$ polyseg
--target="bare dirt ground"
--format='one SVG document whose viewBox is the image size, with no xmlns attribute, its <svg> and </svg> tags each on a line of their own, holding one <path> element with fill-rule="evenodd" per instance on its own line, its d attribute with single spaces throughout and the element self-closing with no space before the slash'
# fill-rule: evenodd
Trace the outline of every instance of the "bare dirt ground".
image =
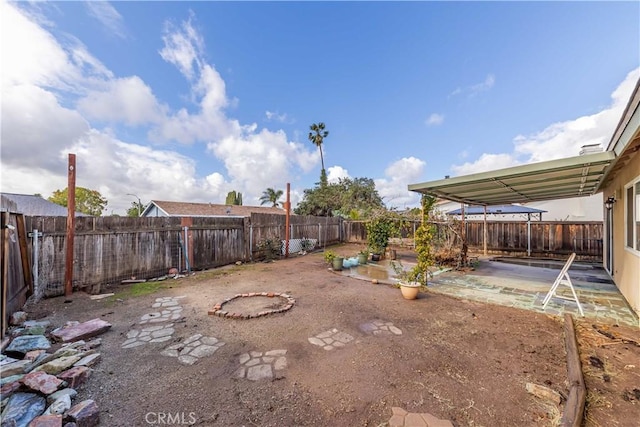
<svg viewBox="0 0 640 427">
<path fill-rule="evenodd" d="M 87 383 L 80 390 L 78 399 L 95 398 L 101 410 L 101 426 L 132 426 L 159 425 L 157 413 L 179 414 L 183 417 L 172 425 L 237 426 L 381 426 L 391 417 L 391 407 L 398 406 L 412 412 L 428 412 L 439 418 L 451 420 L 455 426 L 535 426 L 556 425 L 560 413 L 525 391 L 527 381 L 546 386 L 566 395 L 566 362 L 561 321 L 543 314 L 460 300 L 423 291 L 417 301 L 402 300 L 399 289 L 346 277 L 329 272 L 320 252 L 286 260 L 227 267 L 142 287 L 123 284 L 108 291 L 118 292 L 115 298 L 93 301 L 84 293 L 75 293 L 67 304 L 63 297 L 46 300 L 29 308 L 31 319 L 45 317 L 58 326 L 69 320 L 85 321 L 96 317 L 109 321 L 114 326 L 102 336 L 102 360 Z M 640 403 L 632 388 L 637 387 L 640 358 L 637 346 L 620 344 L 603 347 L 583 347 L 583 356 L 596 355 L 604 362 L 604 370 L 587 375 L 587 385 L 593 390 L 588 415 L 591 425 L 622 426 L 637 425 Z M 127 349 L 121 347 L 129 330 L 138 328 L 141 315 L 155 311 L 151 306 L 157 297 L 182 296 L 183 319 L 175 323 L 176 331 L 171 341 Z M 240 292 L 285 292 L 297 299 L 293 308 L 284 313 L 246 320 L 223 319 L 206 314 L 215 304 Z M 251 381 L 234 377 L 241 353 L 286 349 L 287 367 L 272 380 Z M 214 354 L 189 367 L 159 353 L 163 349 L 196 333 L 215 337 L 226 343 Z M 334 328 L 352 335 L 355 340 L 331 352 L 309 343 L 308 338 Z M 389 321 L 402 330 L 402 335 L 367 335 L 359 326 L 374 319 Z M 331 248 L 344 255 L 355 255 L 357 247 L 346 246 Z M 637 330 L 624 332 L 638 340 Z M 610 376 L 608 381 L 603 380 L 602 371 Z"/>
</svg>

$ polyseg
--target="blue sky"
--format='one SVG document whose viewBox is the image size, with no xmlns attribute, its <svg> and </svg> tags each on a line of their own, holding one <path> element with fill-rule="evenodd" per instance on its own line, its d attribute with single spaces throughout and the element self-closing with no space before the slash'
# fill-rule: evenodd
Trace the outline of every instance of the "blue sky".
<svg viewBox="0 0 640 427">
<path fill-rule="evenodd" d="M 77 185 L 99 190 L 109 201 L 107 213 L 123 213 L 137 194 L 145 203 L 151 199 L 223 203 L 228 190 L 242 191 L 245 204 L 255 204 L 267 186 L 283 190 L 290 181 L 294 206 L 304 190 L 319 180 L 320 153 L 307 139 L 310 124 L 324 121 L 330 133 L 323 147 L 328 177 L 372 177 L 387 205 L 402 208 L 417 205 L 418 196 L 406 190 L 408 184 L 537 161 L 577 155 L 583 144 L 607 144 L 640 72 L 640 3 L 634 2 L 104 2 L 2 3 L 2 191 L 48 195 L 66 185 L 66 153 L 76 153 L 78 165 Z"/>
</svg>

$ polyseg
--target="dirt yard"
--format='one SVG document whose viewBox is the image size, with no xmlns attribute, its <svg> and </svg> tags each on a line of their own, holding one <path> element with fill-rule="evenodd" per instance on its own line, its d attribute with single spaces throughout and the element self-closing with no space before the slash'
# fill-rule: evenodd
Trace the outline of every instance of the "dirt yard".
<svg viewBox="0 0 640 427">
<path fill-rule="evenodd" d="M 328 270 L 320 252 L 286 260 L 226 267 L 175 280 L 135 285 L 122 285 L 106 290 L 117 294 L 105 300 L 91 300 L 87 294 L 75 293 L 68 303 L 63 297 L 46 300 L 28 308 L 30 319 L 47 317 L 57 327 L 69 320 L 85 321 L 96 317 L 109 321 L 114 326 L 102 336 L 102 359 L 76 399 L 94 398 L 101 409 L 101 426 L 179 425 L 228 426 L 378 426 L 386 424 L 395 405 L 411 412 L 428 412 L 457 426 L 534 426 L 557 425 L 561 412 L 525 391 L 527 381 L 548 387 L 566 396 L 566 362 L 561 321 L 541 314 L 505 307 L 469 302 L 425 292 L 415 301 L 402 300 L 399 289 L 337 275 Z M 584 356 L 598 356 L 605 364 L 599 372 L 590 364 L 587 382 L 591 393 L 587 425 L 632 426 L 640 419 L 640 397 L 632 391 L 639 384 L 640 350 L 632 344 L 617 344 L 603 347 L 592 337 L 593 348 L 583 348 Z M 245 320 L 227 319 L 208 315 L 209 309 L 226 298 L 249 292 L 287 293 L 297 300 L 288 312 Z M 122 348 L 130 330 L 144 328 L 139 324 L 141 316 L 158 310 L 151 307 L 157 298 L 183 296 L 181 318 L 173 321 L 175 332 L 169 341 Z M 236 377 L 240 356 L 253 351 L 263 352 L 286 349 L 286 366 L 270 379 L 255 381 Z M 159 352 L 196 334 L 212 337 L 226 343 L 213 354 L 189 366 Z M 334 328 L 354 338 L 339 349 L 327 350 L 310 343 L 309 339 Z M 393 323 L 403 334 L 368 334 L 363 325 L 377 319 Z M 331 248 L 345 255 L 355 255 L 357 247 Z M 624 330 L 624 335 L 638 340 L 638 331 Z M 160 417 L 171 413 L 173 423 L 160 423 Z M 590 332 L 591 325 L 579 325 Z"/>
</svg>

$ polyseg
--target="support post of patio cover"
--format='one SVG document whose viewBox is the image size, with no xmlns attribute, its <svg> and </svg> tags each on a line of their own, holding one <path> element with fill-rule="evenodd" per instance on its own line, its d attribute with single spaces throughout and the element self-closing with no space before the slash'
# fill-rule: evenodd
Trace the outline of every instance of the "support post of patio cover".
<svg viewBox="0 0 640 427">
<path fill-rule="evenodd" d="M 483 235 L 483 253 L 486 257 L 488 253 L 487 248 L 487 237 L 488 233 L 487 226 L 487 207 L 488 206 L 484 205 L 484 214 Z"/>
<path fill-rule="evenodd" d="M 530 257 L 531 255 L 531 215 L 530 213 L 526 215 L 528 215 L 527 228 L 527 256 Z"/>
</svg>

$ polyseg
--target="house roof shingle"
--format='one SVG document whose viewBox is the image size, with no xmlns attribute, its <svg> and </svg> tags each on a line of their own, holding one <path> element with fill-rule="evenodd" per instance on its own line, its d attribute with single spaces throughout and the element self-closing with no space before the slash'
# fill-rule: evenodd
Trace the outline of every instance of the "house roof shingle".
<svg viewBox="0 0 640 427">
<path fill-rule="evenodd" d="M 285 215 L 286 211 L 280 208 L 257 206 L 225 205 L 206 203 L 195 203 L 164 201 L 153 200 L 150 202 L 154 204 L 160 209 L 165 212 L 170 216 L 238 216 L 247 217 L 254 213 L 261 213 Z"/>
<path fill-rule="evenodd" d="M 51 202 L 39 196 L 34 195 L 30 195 L 10 193 L 0 193 L 3 199 L 14 202 L 19 212 L 29 216 L 67 216 L 67 208 Z M 86 216 L 85 214 L 76 212 L 76 216 Z"/>
</svg>

